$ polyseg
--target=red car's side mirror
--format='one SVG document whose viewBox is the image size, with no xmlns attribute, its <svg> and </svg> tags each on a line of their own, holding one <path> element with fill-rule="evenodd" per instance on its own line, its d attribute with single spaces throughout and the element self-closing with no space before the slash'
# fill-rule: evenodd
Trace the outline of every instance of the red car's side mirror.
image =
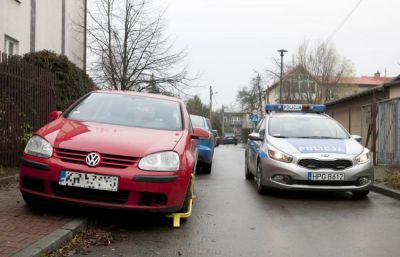
<svg viewBox="0 0 400 257">
<path fill-rule="evenodd" d="M 210 138 L 210 134 L 211 134 L 210 132 L 204 129 L 200 128 L 194 128 L 192 133 L 191 136 L 193 139 L 206 138 Z"/>
<path fill-rule="evenodd" d="M 53 111 L 48 115 L 50 116 L 48 116 L 51 121 L 52 119 L 52 121 L 57 119 L 61 116 L 62 112 L 60 111 Z"/>
</svg>

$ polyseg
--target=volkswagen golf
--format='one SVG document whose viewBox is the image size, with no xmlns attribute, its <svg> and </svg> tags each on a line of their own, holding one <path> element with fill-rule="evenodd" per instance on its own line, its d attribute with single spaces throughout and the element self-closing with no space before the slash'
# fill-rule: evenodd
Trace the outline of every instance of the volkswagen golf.
<svg viewBox="0 0 400 257">
<path fill-rule="evenodd" d="M 195 170 L 197 161 L 196 138 L 208 135 L 207 131 L 191 127 L 187 110 L 183 102 L 178 99 L 159 95 L 117 91 L 94 91 L 82 97 L 63 113 L 55 111 L 50 114 L 52 121 L 35 132 L 27 144 L 23 154 L 20 175 L 20 190 L 27 204 L 33 206 L 51 200 L 93 206 L 149 211 L 168 212 L 179 211 L 188 207 L 189 187 L 192 175 Z"/>
</svg>

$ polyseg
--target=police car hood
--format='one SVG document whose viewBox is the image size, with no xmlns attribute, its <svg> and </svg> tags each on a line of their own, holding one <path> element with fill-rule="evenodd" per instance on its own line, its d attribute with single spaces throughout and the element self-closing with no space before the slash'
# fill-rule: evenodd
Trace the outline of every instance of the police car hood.
<svg viewBox="0 0 400 257">
<path fill-rule="evenodd" d="M 332 139 L 298 138 L 279 138 L 268 136 L 268 142 L 273 146 L 289 154 L 311 153 L 319 153 L 342 154 L 357 155 L 361 154 L 364 149 L 362 145 L 352 138 L 346 139 Z"/>
</svg>

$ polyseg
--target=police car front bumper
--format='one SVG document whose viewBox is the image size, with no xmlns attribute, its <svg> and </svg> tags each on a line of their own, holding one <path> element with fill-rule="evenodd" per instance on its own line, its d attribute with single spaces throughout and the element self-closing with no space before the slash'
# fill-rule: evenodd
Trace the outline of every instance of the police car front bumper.
<svg viewBox="0 0 400 257">
<path fill-rule="evenodd" d="M 362 164 L 356 164 L 354 160 L 351 160 L 353 164 L 351 167 L 342 170 L 322 169 L 312 170 L 298 165 L 299 158 L 295 158 L 291 163 L 287 163 L 268 158 L 261 159 L 262 169 L 262 183 L 264 186 L 281 189 L 296 190 L 336 191 L 363 191 L 371 189 L 374 179 L 374 172 L 371 160 Z M 342 172 L 345 178 L 342 180 L 312 180 L 310 174 L 311 173 L 320 175 L 325 174 L 333 174 L 333 176 Z M 280 175 L 290 179 L 283 181 L 277 181 L 276 176 Z M 360 183 L 362 177 L 364 183 Z"/>
</svg>

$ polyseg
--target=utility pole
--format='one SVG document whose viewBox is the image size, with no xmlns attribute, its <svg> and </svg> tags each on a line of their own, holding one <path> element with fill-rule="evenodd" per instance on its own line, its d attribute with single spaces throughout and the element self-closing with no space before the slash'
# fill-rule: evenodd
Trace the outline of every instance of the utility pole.
<svg viewBox="0 0 400 257">
<path fill-rule="evenodd" d="M 281 60 L 281 65 L 280 69 L 281 67 L 280 74 L 280 85 L 279 100 L 279 104 L 283 103 L 282 102 L 282 90 L 283 84 L 282 86 L 283 82 L 283 57 L 285 52 L 287 52 L 287 50 L 283 49 L 279 49 L 281 50 L 277 50 L 277 52 L 280 52 Z"/>
<path fill-rule="evenodd" d="M 222 123 L 221 130 L 221 136 L 224 136 L 225 132 L 224 134 L 224 105 L 222 105 L 222 120 L 221 125 Z"/>
<path fill-rule="evenodd" d="M 261 88 L 260 85 L 261 81 L 261 77 L 258 73 L 257 78 L 257 83 L 256 81 L 257 85 L 258 92 L 259 104 L 259 117 L 261 117 L 263 112 L 262 109 L 263 111 L 262 94 Z"/>
<path fill-rule="evenodd" d="M 211 123 L 212 115 L 212 97 L 213 95 L 212 86 L 210 86 L 210 100 L 209 113 L 209 117 Z"/>
</svg>

